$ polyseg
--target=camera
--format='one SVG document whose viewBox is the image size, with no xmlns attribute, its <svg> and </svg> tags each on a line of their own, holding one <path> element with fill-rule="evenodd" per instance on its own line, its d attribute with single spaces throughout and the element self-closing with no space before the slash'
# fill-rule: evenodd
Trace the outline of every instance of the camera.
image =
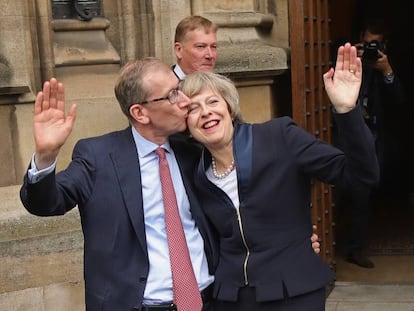
<svg viewBox="0 0 414 311">
<path fill-rule="evenodd" d="M 380 56 L 378 52 L 379 50 L 382 51 L 383 51 L 383 47 L 381 43 L 379 41 L 375 40 L 371 41 L 364 44 L 364 48 L 363 59 L 369 62 L 376 62 Z"/>
</svg>

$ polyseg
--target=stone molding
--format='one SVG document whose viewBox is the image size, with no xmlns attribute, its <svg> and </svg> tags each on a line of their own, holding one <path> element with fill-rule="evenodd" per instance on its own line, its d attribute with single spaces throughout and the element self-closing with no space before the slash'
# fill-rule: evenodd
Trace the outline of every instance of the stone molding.
<svg viewBox="0 0 414 311">
<path fill-rule="evenodd" d="M 95 18 L 87 22 L 77 20 L 63 19 L 53 21 L 54 39 L 53 43 L 54 57 L 54 62 L 56 67 L 98 64 L 109 64 L 120 63 L 120 57 L 110 42 L 106 39 L 105 30 L 110 26 L 110 21 L 105 18 Z"/>
</svg>

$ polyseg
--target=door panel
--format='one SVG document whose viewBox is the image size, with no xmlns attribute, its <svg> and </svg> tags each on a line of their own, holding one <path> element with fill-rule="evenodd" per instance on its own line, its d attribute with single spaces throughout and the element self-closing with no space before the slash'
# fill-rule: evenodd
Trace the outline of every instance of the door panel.
<svg viewBox="0 0 414 311">
<path fill-rule="evenodd" d="M 329 19 L 328 0 L 289 0 L 289 23 L 291 55 L 292 97 L 292 115 L 297 124 L 320 139 L 331 142 L 331 119 L 330 102 L 324 90 L 322 75 L 331 67 L 330 58 Z M 332 186 L 313 180 L 312 187 L 312 218 L 318 228 L 317 232 L 321 240 L 321 255 L 324 261 L 334 270 L 334 227 L 332 207 L 333 202 L 332 193 Z"/>
</svg>

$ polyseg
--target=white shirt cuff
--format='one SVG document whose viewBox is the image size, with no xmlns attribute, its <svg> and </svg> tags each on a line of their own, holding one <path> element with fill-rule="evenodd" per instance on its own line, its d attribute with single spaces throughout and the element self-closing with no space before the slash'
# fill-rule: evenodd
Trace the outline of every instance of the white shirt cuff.
<svg viewBox="0 0 414 311">
<path fill-rule="evenodd" d="M 28 171 L 28 182 L 31 183 L 36 183 L 55 170 L 56 166 L 56 158 L 55 160 L 50 166 L 41 170 L 38 170 L 36 166 L 34 158 L 34 153 L 32 156 L 31 162 L 31 166 Z"/>
</svg>

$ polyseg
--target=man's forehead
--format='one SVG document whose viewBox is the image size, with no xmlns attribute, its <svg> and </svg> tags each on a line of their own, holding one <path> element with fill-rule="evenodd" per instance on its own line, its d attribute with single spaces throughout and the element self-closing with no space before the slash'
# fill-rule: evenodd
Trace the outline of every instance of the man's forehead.
<svg viewBox="0 0 414 311">
<path fill-rule="evenodd" d="M 201 28 L 197 28 L 187 32 L 186 36 L 187 40 L 200 41 L 200 37 L 213 37 L 215 40 L 216 36 L 216 31 L 214 31 L 207 29 Z"/>
<path fill-rule="evenodd" d="M 379 41 L 383 40 L 383 35 L 381 34 L 374 34 L 368 31 L 367 30 L 364 34 L 363 39 L 366 41 L 378 40 Z"/>
<path fill-rule="evenodd" d="M 149 90 L 156 92 L 158 88 L 159 89 L 171 89 L 176 88 L 179 82 L 178 78 L 174 73 L 171 68 L 167 67 L 168 68 L 159 68 L 152 71 L 148 72 L 145 78 L 145 82 Z"/>
</svg>

